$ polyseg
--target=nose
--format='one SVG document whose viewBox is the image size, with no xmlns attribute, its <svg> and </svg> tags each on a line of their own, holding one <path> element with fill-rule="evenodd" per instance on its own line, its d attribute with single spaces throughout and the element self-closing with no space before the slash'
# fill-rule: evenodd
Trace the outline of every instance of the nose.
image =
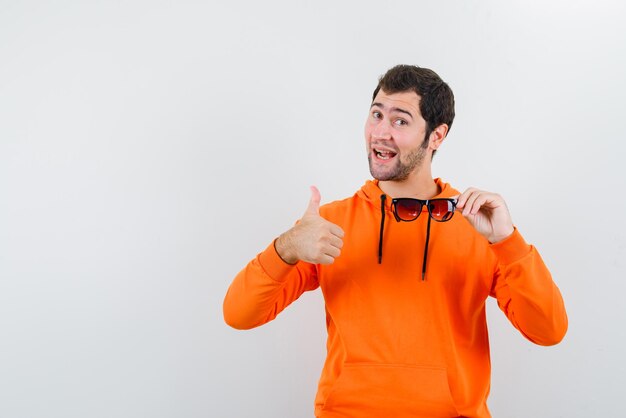
<svg viewBox="0 0 626 418">
<path fill-rule="evenodd" d="M 372 138 L 375 139 L 387 140 L 391 138 L 390 127 L 386 120 L 379 120 L 373 128 L 371 132 Z"/>
</svg>

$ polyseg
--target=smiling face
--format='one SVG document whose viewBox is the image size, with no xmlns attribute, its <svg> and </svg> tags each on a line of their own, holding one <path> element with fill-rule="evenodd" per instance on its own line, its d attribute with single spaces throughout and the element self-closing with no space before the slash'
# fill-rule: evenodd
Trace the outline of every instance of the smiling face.
<svg viewBox="0 0 626 418">
<path fill-rule="evenodd" d="M 419 102 L 420 98 L 415 92 L 411 91 L 388 94 L 381 89 L 376 96 L 371 106 L 365 129 L 366 144 L 371 175 L 381 181 L 404 181 L 423 164 L 426 157 L 430 158 L 429 143 L 425 138 L 426 128 L 426 121 L 422 118 L 419 108 Z"/>
</svg>

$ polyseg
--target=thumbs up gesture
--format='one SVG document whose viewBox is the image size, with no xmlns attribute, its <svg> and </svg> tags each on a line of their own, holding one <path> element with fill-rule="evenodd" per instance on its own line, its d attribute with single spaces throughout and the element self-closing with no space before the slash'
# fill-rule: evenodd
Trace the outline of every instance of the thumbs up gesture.
<svg viewBox="0 0 626 418">
<path fill-rule="evenodd" d="M 315 264 L 332 264 L 340 254 L 343 242 L 344 231 L 338 226 L 322 218 L 319 213 L 319 209 L 321 197 L 319 191 L 315 186 L 311 186 L 311 197 L 307 208 L 299 223 L 279 237 L 275 244 L 277 252 L 284 261 L 290 264 L 294 264 L 299 260 Z"/>
</svg>

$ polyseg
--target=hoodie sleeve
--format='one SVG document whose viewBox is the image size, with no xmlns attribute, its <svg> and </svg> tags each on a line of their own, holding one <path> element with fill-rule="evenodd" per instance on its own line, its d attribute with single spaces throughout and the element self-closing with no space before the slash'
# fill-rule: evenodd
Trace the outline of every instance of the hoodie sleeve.
<svg viewBox="0 0 626 418">
<path fill-rule="evenodd" d="M 274 319 L 281 311 L 298 298 L 303 292 L 316 289 L 318 285 L 315 265 L 303 262 L 299 262 L 293 265 L 288 264 L 281 259 L 272 243 L 252 260 L 248 264 L 234 279 L 228 290 L 223 303 L 223 311 L 225 322 L 232 327 L 238 329 L 250 329 L 264 324 Z"/>
<path fill-rule="evenodd" d="M 553 345 L 559 343 L 563 338 L 568 328 L 568 320 L 561 294 L 537 250 L 532 246 L 527 244 L 516 228 L 514 233 L 506 239 L 490 246 L 499 261 L 491 291 L 491 295 L 495 297 L 501 310 L 505 313 L 512 324 L 528 339 L 532 342 L 541 345 Z"/>
</svg>

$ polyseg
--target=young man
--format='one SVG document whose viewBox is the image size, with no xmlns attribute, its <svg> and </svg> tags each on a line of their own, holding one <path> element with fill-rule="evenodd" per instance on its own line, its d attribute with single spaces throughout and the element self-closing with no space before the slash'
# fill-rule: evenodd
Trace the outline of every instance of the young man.
<svg viewBox="0 0 626 418">
<path fill-rule="evenodd" d="M 454 99 L 451 89 L 430 69 L 402 65 L 391 68 L 378 82 L 365 127 L 365 137 L 371 175 L 376 179 L 368 182 L 352 197 L 320 207 L 320 194 L 314 186 L 309 205 L 300 222 L 277 238 L 236 276 L 224 300 L 224 318 L 229 325 L 244 330 L 270 321 L 304 292 L 321 287 L 325 300 L 328 334 L 327 355 L 314 404 L 317 418 L 444 417 L 490 417 L 486 402 L 490 385 L 490 363 L 485 308 L 486 297 L 493 296 L 514 326 L 530 341 L 544 346 L 559 343 L 568 328 L 562 297 L 536 249 L 526 243 L 513 224 L 505 202 L 499 195 L 471 188 L 461 193 L 431 174 L 431 158 L 446 137 L 454 118 Z"/>
</svg>

